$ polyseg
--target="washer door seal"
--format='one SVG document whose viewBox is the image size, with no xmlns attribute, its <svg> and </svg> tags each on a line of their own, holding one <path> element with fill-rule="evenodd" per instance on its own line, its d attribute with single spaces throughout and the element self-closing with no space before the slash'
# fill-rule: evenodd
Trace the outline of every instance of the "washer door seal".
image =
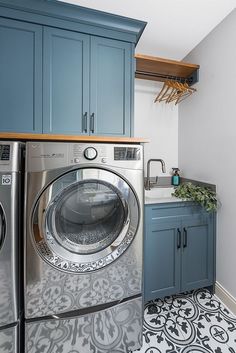
<svg viewBox="0 0 236 353">
<path fill-rule="evenodd" d="M 65 174 L 50 184 L 42 193 L 36 202 L 32 216 L 32 236 L 34 245 L 38 253 L 46 262 L 59 269 L 69 272 L 88 272 L 97 270 L 113 262 L 125 252 L 133 240 L 137 231 L 139 222 L 139 203 L 135 194 L 128 182 L 115 173 L 104 169 L 94 168 L 81 168 Z"/>
</svg>

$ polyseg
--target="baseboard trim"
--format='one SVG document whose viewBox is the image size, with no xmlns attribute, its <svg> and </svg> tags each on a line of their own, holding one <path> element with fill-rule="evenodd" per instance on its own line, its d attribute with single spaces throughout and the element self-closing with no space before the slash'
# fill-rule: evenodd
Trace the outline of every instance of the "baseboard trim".
<svg viewBox="0 0 236 353">
<path fill-rule="evenodd" d="M 215 287 L 215 294 L 229 309 L 235 316 L 236 314 L 236 298 L 233 297 L 220 283 L 216 282 Z"/>
</svg>

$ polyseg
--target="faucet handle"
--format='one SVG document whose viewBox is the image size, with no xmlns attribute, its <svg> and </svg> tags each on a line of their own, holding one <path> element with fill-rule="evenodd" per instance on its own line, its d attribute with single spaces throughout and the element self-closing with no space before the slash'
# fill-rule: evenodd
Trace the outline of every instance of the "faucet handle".
<svg viewBox="0 0 236 353">
<path fill-rule="evenodd" d="M 150 180 L 150 188 L 156 186 L 158 182 L 158 176 L 154 177 L 151 178 L 155 180 L 153 181 Z"/>
<path fill-rule="evenodd" d="M 153 180 L 150 181 L 151 185 L 156 185 L 158 181 L 158 176 L 154 177 L 152 177 L 150 178 L 154 180 L 152 181 Z"/>
<path fill-rule="evenodd" d="M 156 185 L 157 185 L 158 180 L 158 176 L 154 177 L 151 177 L 152 181 L 149 179 L 151 178 L 147 179 L 149 178 L 145 178 L 145 182 L 144 185 L 146 190 L 150 190 L 151 188 L 152 187 Z M 154 182 L 153 180 L 154 178 Z"/>
</svg>

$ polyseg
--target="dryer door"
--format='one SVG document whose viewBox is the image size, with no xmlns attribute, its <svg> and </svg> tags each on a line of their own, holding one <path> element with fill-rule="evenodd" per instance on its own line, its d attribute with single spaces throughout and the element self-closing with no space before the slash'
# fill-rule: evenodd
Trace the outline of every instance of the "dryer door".
<svg viewBox="0 0 236 353">
<path fill-rule="evenodd" d="M 4 240 L 5 237 L 6 225 L 4 213 L 1 204 L 0 206 L 0 250 L 1 250 Z"/>
<path fill-rule="evenodd" d="M 134 192 L 128 182 L 113 172 L 107 170 L 95 168 L 85 168 L 67 173 L 49 185 L 39 198 L 35 206 L 32 219 L 32 231 L 33 241 L 38 252 L 44 260 L 57 268 L 70 272 L 82 272 L 93 271 L 106 266 L 115 260 L 125 252 L 134 238 L 138 228 L 139 218 L 139 203 Z"/>
</svg>

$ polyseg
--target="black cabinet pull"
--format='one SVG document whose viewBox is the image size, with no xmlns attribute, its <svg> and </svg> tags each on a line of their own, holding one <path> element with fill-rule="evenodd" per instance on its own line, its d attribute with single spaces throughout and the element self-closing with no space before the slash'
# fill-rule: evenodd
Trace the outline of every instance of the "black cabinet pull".
<svg viewBox="0 0 236 353">
<path fill-rule="evenodd" d="M 93 112 L 90 117 L 90 130 L 93 134 L 94 132 L 94 119 L 95 115 Z"/>
<path fill-rule="evenodd" d="M 184 235 L 183 246 L 184 248 L 187 247 L 187 230 L 184 226 L 183 231 Z"/>
<path fill-rule="evenodd" d="M 177 248 L 179 249 L 181 246 L 181 232 L 179 228 L 177 230 Z"/>
<path fill-rule="evenodd" d="M 82 124 L 82 131 L 86 133 L 87 133 L 87 113 L 86 111 L 83 115 Z"/>
</svg>

